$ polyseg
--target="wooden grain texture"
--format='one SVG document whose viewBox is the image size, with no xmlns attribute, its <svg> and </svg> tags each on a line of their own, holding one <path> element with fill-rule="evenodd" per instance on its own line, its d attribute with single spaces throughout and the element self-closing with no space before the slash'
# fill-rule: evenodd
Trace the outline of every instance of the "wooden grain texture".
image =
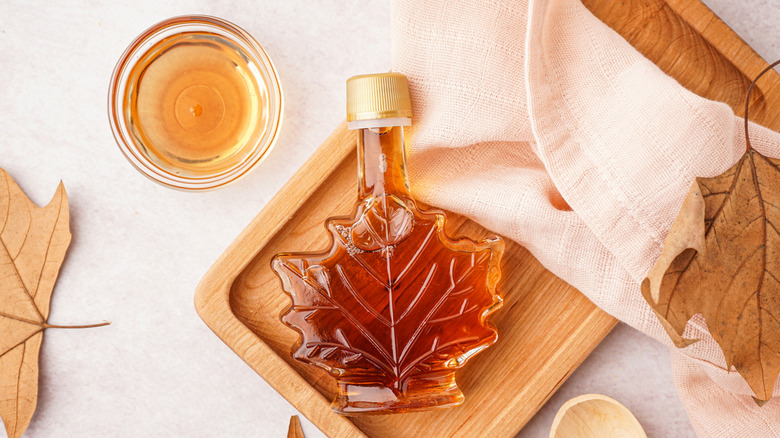
<svg viewBox="0 0 780 438">
<path fill-rule="evenodd" d="M 623 0 L 619 1 L 583 0 L 583 4 L 606 24 L 615 30 L 638 50 L 686 88 L 702 96 L 727 103 L 737 115 L 743 116 L 747 91 L 752 81 L 768 64 L 731 29 L 699 0 Z M 759 81 L 751 94 L 749 114 L 751 120 L 774 130 L 780 130 L 780 76 L 774 71 L 768 73 Z"/>
<path fill-rule="evenodd" d="M 339 437 L 350 436 L 485 436 L 498 437 L 515 435 L 613 327 L 616 321 L 595 307 L 587 298 L 543 268 L 522 246 L 509 243 L 504 263 L 504 279 L 500 287 L 505 298 L 505 305 L 493 318 L 500 334 L 498 343 L 470 362 L 457 376 L 466 398 L 464 405 L 443 411 L 351 418 L 335 415 L 328 406 L 335 389 L 333 379 L 316 369 L 294 362 L 288 353 L 298 334 L 281 324 L 279 316 L 290 304 L 270 266 L 270 258 L 279 251 L 321 250 L 329 242 L 323 223 L 326 217 L 350 214 L 356 197 L 356 164 L 354 135 L 341 125 L 239 236 L 207 273 L 196 291 L 196 308 L 203 319 L 234 351 L 326 434 Z M 616 2 L 586 0 L 585 5 L 682 84 L 703 96 L 728 102 L 738 114 L 746 83 L 767 64 L 698 1 L 629 0 Z M 778 122 L 769 108 L 776 108 L 779 81 L 776 74 L 760 81 L 750 118 L 775 129 Z M 476 224 L 454 215 L 447 229 L 451 235 L 481 236 L 488 232 Z"/>
<path fill-rule="evenodd" d="M 559 410 L 554 419 L 550 431 L 549 438 L 604 438 L 609 437 L 632 438 L 648 438 L 639 422 L 627 408 L 612 398 L 597 394 L 586 394 L 568 400 Z"/>
</svg>

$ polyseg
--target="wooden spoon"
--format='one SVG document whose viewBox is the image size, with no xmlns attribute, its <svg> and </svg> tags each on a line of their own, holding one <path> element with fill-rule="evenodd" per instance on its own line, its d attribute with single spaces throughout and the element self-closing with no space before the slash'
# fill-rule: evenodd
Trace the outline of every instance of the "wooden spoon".
<svg viewBox="0 0 780 438">
<path fill-rule="evenodd" d="M 610 438 L 614 437 L 627 438 L 648 438 L 639 422 L 627 408 L 612 398 L 603 395 L 593 394 L 586 394 L 568 400 L 559 410 L 552 424 L 549 438 Z"/>
</svg>

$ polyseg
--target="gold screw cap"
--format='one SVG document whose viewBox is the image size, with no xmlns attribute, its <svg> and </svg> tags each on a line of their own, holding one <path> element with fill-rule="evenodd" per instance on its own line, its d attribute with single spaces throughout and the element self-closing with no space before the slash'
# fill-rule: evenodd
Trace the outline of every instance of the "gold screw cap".
<svg viewBox="0 0 780 438">
<path fill-rule="evenodd" d="M 412 114 L 408 83 L 406 76 L 399 73 L 380 73 L 354 76 L 347 80 L 347 122 L 363 120 L 395 118 L 411 118 Z"/>
</svg>

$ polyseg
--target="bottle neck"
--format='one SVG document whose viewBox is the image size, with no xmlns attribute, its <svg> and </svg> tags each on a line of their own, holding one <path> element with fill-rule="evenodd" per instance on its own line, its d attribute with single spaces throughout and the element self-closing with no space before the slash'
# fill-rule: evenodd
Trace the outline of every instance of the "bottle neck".
<svg viewBox="0 0 780 438">
<path fill-rule="evenodd" d="M 391 195 L 410 197 L 410 193 L 406 167 L 403 126 L 389 126 L 374 128 L 363 128 L 358 130 L 358 154 L 359 198 L 363 199 L 374 196 Z"/>
</svg>

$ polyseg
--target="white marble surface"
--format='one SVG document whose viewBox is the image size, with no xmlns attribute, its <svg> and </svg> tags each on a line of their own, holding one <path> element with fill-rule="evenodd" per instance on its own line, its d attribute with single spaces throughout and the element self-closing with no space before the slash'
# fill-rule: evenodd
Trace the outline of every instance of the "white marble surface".
<svg viewBox="0 0 780 438">
<path fill-rule="evenodd" d="M 73 240 L 54 295 L 50 322 L 64 324 L 112 320 L 111 327 L 79 331 L 47 331 L 41 357 L 41 387 L 38 408 L 27 437 L 144 437 L 148 436 L 227 437 L 283 437 L 293 408 L 222 343 L 198 318 L 192 304 L 194 287 L 214 260 L 343 118 L 344 79 L 353 74 L 388 70 L 390 57 L 389 3 L 381 1 L 308 2 L 196 0 L 163 2 L 123 1 L 43 2 L 3 1 L 0 11 L 0 163 L 36 203 L 45 204 L 63 179 L 70 197 Z M 216 15 L 237 23 L 253 34 L 270 53 L 282 78 L 286 101 L 284 126 L 276 148 L 256 171 L 239 183 L 215 192 L 196 194 L 168 190 L 145 179 L 126 162 L 115 145 L 106 117 L 106 91 L 112 67 L 127 44 L 143 29 L 168 16 L 196 13 Z M 672 385 L 666 349 L 630 328 L 619 326 L 518 436 L 545 437 L 556 410 L 566 399 L 589 391 L 612 395 L 632 409 L 652 437 L 691 436 L 692 431 Z M 707 0 L 710 5 L 768 60 L 780 57 L 773 31 L 780 17 L 778 6 L 766 1 Z M 323 435 L 302 418 L 307 438 Z"/>
</svg>

